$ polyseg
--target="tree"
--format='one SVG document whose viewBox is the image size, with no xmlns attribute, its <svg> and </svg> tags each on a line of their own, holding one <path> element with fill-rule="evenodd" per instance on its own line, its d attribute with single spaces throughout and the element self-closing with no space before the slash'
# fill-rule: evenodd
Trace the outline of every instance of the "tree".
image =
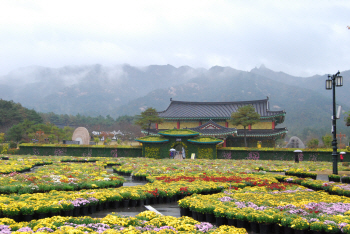
<svg viewBox="0 0 350 234">
<path fill-rule="evenodd" d="M 8 139 L 15 141 L 18 143 L 22 138 L 25 134 L 25 128 L 23 128 L 23 125 L 19 124 L 15 125 L 14 125 L 8 130 L 7 135 Z"/>
<path fill-rule="evenodd" d="M 238 108 L 237 112 L 233 112 L 231 115 L 231 119 L 230 121 L 233 125 L 238 126 L 240 125 L 244 127 L 244 139 L 245 147 L 247 147 L 246 134 L 246 127 L 257 123 L 260 121 L 260 115 L 256 112 L 254 107 L 251 105 L 248 105 Z"/>
<path fill-rule="evenodd" d="M 347 112 L 347 116 L 345 116 L 344 121 L 345 121 L 347 126 L 350 126 L 350 112 Z"/>
<path fill-rule="evenodd" d="M 159 117 L 157 112 L 156 109 L 149 107 L 151 108 L 148 108 L 144 111 L 140 113 L 142 114 L 137 116 L 137 121 L 136 119 L 135 124 L 139 125 L 141 128 L 141 129 L 145 130 L 148 129 L 147 134 L 148 136 L 151 126 L 152 123 L 158 123 L 158 124 L 163 122 L 163 119 Z"/>
<path fill-rule="evenodd" d="M 332 145 L 332 141 L 333 139 L 332 135 L 328 134 L 327 134 L 323 136 L 322 137 L 322 141 L 324 145 L 325 148 L 331 148 Z"/>
<path fill-rule="evenodd" d="M 5 133 L 0 133 L 0 143 L 2 143 L 4 141 L 5 137 Z"/>
<path fill-rule="evenodd" d="M 310 140 L 307 142 L 307 147 L 310 148 L 317 148 L 319 143 L 319 140 L 316 138 L 314 138 Z"/>
</svg>

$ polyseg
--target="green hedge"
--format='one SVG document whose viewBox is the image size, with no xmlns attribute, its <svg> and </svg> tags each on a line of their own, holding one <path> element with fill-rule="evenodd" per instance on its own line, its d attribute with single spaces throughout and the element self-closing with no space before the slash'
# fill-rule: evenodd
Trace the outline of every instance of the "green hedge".
<svg viewBox="0 0 350 234">
<path fill-rule="evenodd" d="M 294 148 L 289 151 L 283 150 L 260 150 L 256 149 L 250 150 L 249 149 L 245 150 L 237 150 L 225 148 L 217 149 L 217 159 L 241 159 L 264 160 L 277 160 L 281 161 L 285 160 L 290 161 L 294 161 Z M 332 161 L 332 152 L 318 151 L 312 151 L 308 150 L 300 153 L 299 158 L 301 161 Z M 350 162 L 350 153 L 347 152 L 344 157 L 344 162 Z M 339 162 L 341 160 L 338 158 Z"/>
<path fill-rule="evenodd" d="M 18 154 L 23 155 L 31 155 L 46 156 L 50 155 L 55 156 L 53 155 L 60 156 L 76 156 L 107 157 L 142 157 L 142 147 L 117 147 L 113 148 L 109 147 L 73 147 L 71 146 L 67 147 L 61 146 L 57 147 L 37 146 L 31 145 L 33 146 L 26 146 L 20 145 L 20 148 Z"/>
</svg>

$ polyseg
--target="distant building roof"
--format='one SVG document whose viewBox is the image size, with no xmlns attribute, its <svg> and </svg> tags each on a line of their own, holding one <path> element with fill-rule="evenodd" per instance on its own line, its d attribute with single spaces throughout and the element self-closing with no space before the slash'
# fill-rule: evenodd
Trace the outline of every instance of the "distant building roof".
<svg viewBox="0 0 350 234">
<path fill-rule="evenodd" d="M 270 111 L 269 108 L 268 98 L 261 100 L 246 101 L 232 102 L 197 102 L 175 101 L 171 100 L 171 102 L 167 109 L 159 113 L 159 117 L 166 119 L 180 119 L 184 120 L 197 119 L 230 119 L 232 112 L 236 112 L 240 107 L 248 105 L 253 105 L 255 109 L 260 115 L 262 119 L 270 119 L 275 117 L 279 117 L 276 122 L 282 123 L 284 121 L 285 111 Z"/>
<path fill-rule="evenodd" d="M 258 129 L 246 130 L 246 136 L 249 137 L 271 137 L 285 134 L 288 132 L 287 128 L 276 128 L 274 129 Z M 244 129 L 238 129 L 237 136 L 238 137 L 244 137 Z"/>
<path fill-rule="evenodd" d="M 194 128 L 189 128 L 192 130 L 201 133 L 202 135 L 211 136 L 230 135 L 236 134 L 237 133 L 237 129 L 235 128 L 227 128 L 218 124 L 211 120 L 202 125 Z"/>
</svg>

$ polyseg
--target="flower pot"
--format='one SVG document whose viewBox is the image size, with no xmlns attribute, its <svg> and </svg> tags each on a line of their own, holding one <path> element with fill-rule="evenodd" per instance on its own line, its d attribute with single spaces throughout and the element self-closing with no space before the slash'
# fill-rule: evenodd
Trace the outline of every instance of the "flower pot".
<svg viewBox="0 0 350 234">
<path fill-rule="evenodd" d="M 180 207 L 180 216 L 190 216 L 189 213 L 190 209 L 189 211 L 189 208 L 186 208 Z"/>
<path fill-rule="evenodd" d="M 213 223 L 217 222 L 216 221 L 216 219 L 214 215 L 215 214 L 208 213 L 206 213 L 206 222 Z"/>
<path fill-rule="evenodd" d="M 98 203 L 96 207 L 96 211 L 100 211 L 103 210 L 103 204 L 99 203 Z"/>
<path fill-rule="evenodd" d="M 145 202 L 145 201 L 143 198 L 142 200 L 138 200 L 137 206 L 144 206 Z"/>
<path fill-rule="evenodd" d="M 71 213 L 70 210 L 62 210 L 61 215 L 64 216 L 71 216 L 70 213 Z"/>
<path fill-rule="evenodd" d="M 16 215 L 12 216 L 8 216 L 8 218 L 12 219 L 17 222 L 20 222 L 21 220 L 20 215 Z"/>
<path fill-rule="evenodd" d="M 167 203 L 171 203 L 171 197 L 166 197 L 165 203 L 166 202 Z"/>
<path fill-rule="evenodd" d="M 95 213 L 96 211 L 96 209 L 97 205 L 90 205 L 88 208 L 88 212 L 91 214 Z"/>
<path fill-rule="evenodd" d="M 198 220 L 198 216 L 196 211 L 192 211 L 192 218 L 196 220 Z"/>
<path fill-rule="evenodd" d="M 286 234 L 294 234 L 294 229 L 293 229 L 289 227 L 283 227 L 283 233 Z"/>
<path fill-rule="evenodd" d="M 237 226 L 237 219 L 233 219 L 229 218 L 231 219 L 227 218 L 228 222 L 228 225 L 231 226 Z"/>
<path fill-rule="evenodd" d="M 123 207 L 125 208 L 129 207 L 130 200 L 126 199 L 127 200 L 123 200 Z"/>
<path fill-rule="evenodd" d="M 164 197 L 158 197 L 158 203 L 160 204 L 164 203 Z"/>
<path fill-rule="evenodd" d="M 319 231 L 311 230 L 310 233 L 315 234 L 325 234 L 325 232 L 323 231 Z"/>
<path fill-rule="evenodd" d="M 109 207 L 110 202 L 109 201 L 105 201 L 103 204 L 103 209 L 109 209 L 110 205 Z"/>
<path fill-rule="evenodd" d="M 263 234 L 269 234 L 271 233 L 273 229 L 273 225 L 272 224 L 264 223 L 260 223 L 259 225 L 260 233 Z"/>
<path fill-rule="evenodd" d="M 89 212 L 88 213 L 88 208 L 89 207 L 85 206 L 80 208 L 80 212 L 82 216 L 87 216 Z"/>
<path fill-rule="evenodd" d="M 250 226 L 248 221 L 244 221 L 237 219 L 237 227 L 240 228 L 245 228 L 247 231 L 250 230 Z"/>
<path fill-rule="evenodd" d="M 38 213 L 37 215 L 37 219 L 41 219 L 46 218 L 48 217 L 48 213 Z"/>
<path fill-rule="evenodd" d="M 112 201 L 114 202 L 110 202 L 110 207 L 114 209 L 118 208 L 120 206 L 120 202 L 118 201 Z"/>
<path fill-rule="evenodd" d="M 299 230 L 295 229 L 294 232 L 294 234 L 307 234 L 308 232 L 308 230 Z"/>
<path fill-rule="evenodd" d="M 205 214 L 204 214 L 200 212 L 197 213 L 198 221 L 201 222 L 205 222 L 206 220 L 206 218 Z"/>
<path fill-rule="evenodd" d="M 176 193 L 172 198 L 174 202 L 178 200 L 178 195 Z"/>
<path fill-rule="evenodd" d="M 137 203 L 137 200 L 130 200 L 129 206 L 132 207 L 136 207 Z"/>
<path fill-rule="evenodd" d="M 191 217 L 192 217 L 192 212 L 188 207 L 188 215 L 186 216 Z"/>
<path fill-rule="evenodd" d="M 216 226 L 226 225 L 227 224 L 227 220 L 226 217 L 216 217 Z"/>
<path fill-rule="evenodd" d="M 158 200 L 157 197 L 152 197 L 151 200 L 151 204 L 158 204 Z"/>
<path fill-rule="evenodd" d="M 51 212 L 49 213 L 49 217 L 58 216 L 60 216 L 60 213 L 62 212 L 58 211 L 56 212 Z"/>
<path fill-rule="evenodd" d="M 22 218 L 23 216 L 23 221 L 28 222 L 32 220 L 33 218 L 34 220 L 34 215 L 23 215 Z"/>
<path fill-rule="evenodd" d="M 257 222 L 249 222 L 251 231 L 252 231 L 256 233 L 260 233 L 259 223 Z"/>
<path fill-rule="evenodd" d="M 278 224 L 274 224 L 273 226 L 273 230 L 275 234 L 282 234 L 283 232 L 283 227 Z"/>
<path fill-rule="evenodd" d="M 145 205 L 150 205 L 150 198 L 146 198 L 145 203 Z"/>
<path fill-rule="evenodd" d="M 73 215 L 74 217 L 78 217 L 80 214 L 80 207 L 74 207 L 73 211 Z"/>
</svg>

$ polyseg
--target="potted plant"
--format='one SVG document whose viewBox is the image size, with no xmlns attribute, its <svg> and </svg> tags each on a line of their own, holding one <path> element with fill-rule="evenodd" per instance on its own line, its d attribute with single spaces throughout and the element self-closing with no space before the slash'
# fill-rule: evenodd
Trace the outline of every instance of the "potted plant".
<svg viewBox="0 0 350 234">
<path fill-rule="evenodd" d="M 123 198 L 123 207 L 127 208 L 129 205 L 131 197 L 131 192 L 129 191 L 123 191 L 125 192 L 121 192 L 120 194 Z"/>
<path fill-rule="evenodd" d="M 327 227 L 323 222 L 317 221 L 315 222 L 311 222 L 310 225 L 310 230 L 314 232 L 315 233 L 320 233 L 324 232 Z"/>
<path fill-rule="evenodd" d="M 291 228 L 295 229 L 295 234 L 301 234 L 306 233 L 306 232 L 309 228 L 310 226 L 307 220 L 308 219 L 306 219 L 302 217 L 299 217 L 295 219 L 291 222 Z"/>
<path fill-rule="evenodd" d="M 260 233 L 262 234 L 266 234 L 271 233 L 272 229 L 272 225 L 274 222 L 274 218 L 273 214 L 267 214 L 269 213 L 262 211 L 264 212 L 258 213 L 260 214 L 256 217 L 256 221 L 259 223 Z"/>
<path fill-rule="evenodd" d="M 60 213 L 63 208 L 60 204 L 56 203 L 58 204 L 53 204 L 50 206 L 49 207 L 49 211 L 51 216 L 56 216 L 60 215 Z"/>
<path fill-rule="evenodd" d="M 35 213 L 37 214 L 37 218 L 40 219 L 48 217 L 48 213 L 50 212 L 50 208 L 48 207 L 51 205 L 45 205 L 43 204 L 39 206 Z"/>
<path fill-rule="evenodd" d="M 218 205 L 214 210 L 213 212 L 215 217 L 216 217 L 216 225 L 219 226 L 227 224 L 227 220 L 225 214 L 226 209 L 222 207 L 218 207 Z"/>
<path fill-rule="evenodd" d="M 106 199 L 110 202 L 110 206 L 113 208 L 118 208 L 120 206 L 120 202 L 121 202 L 123 198 L 122 195 L 121 195 L 118 193 L 114 193 L 113 196 L 108 197 L 108 199 Z"/>
<path fill-rule="evenodd" d="M 136 207 L 137 203 L 137 202 L 140 198 L 140 196 L 138 192 L 137 191 L 133 191 L 132 193 L 131 191 L 130 202 L 130 206 L 132 207 Z"/>
<path fill-rule="evenodd" d="M 291 223 L 293 222 L 294 218 L 298 218 L 297 217 L 296 215 L 285 215 L 281 220 L 281 224 L 283 227 L 283 229 L 284 233 L 288 234 L 293 233 L 293 229 L 291 227 L 292 224 Z"/>
<path fill-rule="evenodd" d="M 73 212 L 74 206 L 71 201 L 62 200 L 60 201 L 59 202 L 60 206 L 61 204 L 62 210 L 62 215 L 65 216 L 73 216 Z"/>
<path fill-rule="evenodd" d="M 192 216 L 192 214 L 190 214 L 190 200 L 189 198 L 185 198 L 180 200 L 179 199 L 178 204 L 180 208 L 180 215 L 183 216 Z"/>
<path fill-rule="evenodd" d="M 27 204 L 27 205 L 20 208 L 20 212 L 23 216 L 24 221 L 29 221 L 33 219 L 34 211 L 34 207 L 30 205 Z"/>
<path fill-rule="evenodd" d="M 328 174 L 329 181 L 340 182 L 340 176 L 339 175 L 331 174 L 329 176 Z"/>
</svg>

